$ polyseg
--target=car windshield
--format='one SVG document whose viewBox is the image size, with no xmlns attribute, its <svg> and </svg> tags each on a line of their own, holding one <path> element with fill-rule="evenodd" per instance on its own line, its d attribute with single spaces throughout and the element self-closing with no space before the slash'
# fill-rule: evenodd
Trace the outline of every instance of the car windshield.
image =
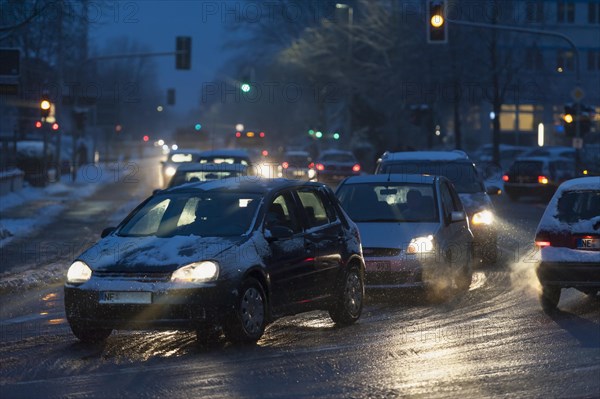
<svg viewBox="0 0 600 399">
<path fill-rule="evenodd" d="M 187 172 L 177 173 L 175 175 L 171 181 L 169 186 L 172 187 L 191 182 L 202 182 L 221 179 L 232 177 L 237 177 L 242 175 L 241 171 L 236 171 L 210 170 L 208 171 L 191 171 Z"/>
<path fill-rule="evenodd" d="M 321 158 L 321 161 L 326 162 L 342 162 L 346 163 L 355 162 L 355 158 L 352 154 L 342 153 L 332 153 L 330 154 L 323 154 Z"/>
<path fill-rule="evenodd" d="M 260 199 L 256 194 L 238 193 L 208 192 L 210 193 L 183 193 L 160 195 L 153 197 L 134 213 L 130 219 L 118 230 L 118 235 L 132 237 L 156 236 L 163 237 L 196 235 L 207 237 L 240 236 L 248 232 L 254 219 Z"/>
<path fill-rule="evenodd" d="M 588 220 L 600 216 L 600 191 L 596 190 L 583 190 L 581 191 L 567 191 L 563 193 L 558 202 L 558 212 L 555 218 L 564 223 L 574 223 L 583 220 Z"/>
<path fill-rule="evenodd" d="M 352 220 L 358 223 L 365 222 L 437 222 L 439 218 L 437 208 L 433 186 L 425 184 L 391 183 L 365 183 L 361 184 L 346 184 L 341 186 L 337 193 L 340 202 Z"/>
<path fill-rule="evenodd" d="M 290 167 L 307 167 L 310 162 L 310 158 L 306 156 L 296 155 L 292 156 L 290 156 L 284 157 L 284 161 L 287 161 Z"/>
<path fill-rule="evenodd" d="M 383 164 L 380 173 L 409 174 L 418 174 L 439 175 L 445 177 L 452 181 L 458 193 L 474 193 L 484 191 L 483 184 L 475 169 L 472 164 L 459 162 L 431 162 L 408 161 L 404 162 L 396 162 L 388 164 Z"/>
</svg>

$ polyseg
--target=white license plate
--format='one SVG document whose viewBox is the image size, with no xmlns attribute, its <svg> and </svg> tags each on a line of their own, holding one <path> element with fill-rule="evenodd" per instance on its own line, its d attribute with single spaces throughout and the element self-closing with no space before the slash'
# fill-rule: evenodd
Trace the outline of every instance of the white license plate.
<svg viewBox="0 0 600 399">
<path fill-rule="evenodd" d="M 107 292 L 100 292 L 99 303 L 114 304 L 152 304 L 152 292 L 121 292 L 109 291 Z"/>
<path fill-rule="evenodd" d="M 390 272 L 391 270 L 391 266 L 390 262 L 386 261 L 369 261 L 367 264 L 367 269 L 368 271 L 377 272 Z"/>
<path fill-rule="evenodd" d="M 600 249 L 600 239 L 587 238 L 577 239 L 577 248 L 580 249 Z"/>
</svg>

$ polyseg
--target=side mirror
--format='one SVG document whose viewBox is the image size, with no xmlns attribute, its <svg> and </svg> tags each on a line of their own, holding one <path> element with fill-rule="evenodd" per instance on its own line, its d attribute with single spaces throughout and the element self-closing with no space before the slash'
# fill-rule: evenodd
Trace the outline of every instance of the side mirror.
<svg viewBox="0 0 600 399">
<path fill-rule="evenodd" d="M 460 222 L 465 220 L 466 219 L 466 215 L 464 211 L 454 211 L 451 213 L 451 217 L 450 220 L 452 223 L 456 222 Z"/>
<path fill-rule="evenodd" d="M 290 228 L 284 226 L 276 225 L 265 229 L 265 236 L 269 242 L 280 240 L 290 239 L 294 233 Z"/>
<path fill-rule="evenodd" d="M 115 231 L 116 229 L 116 227 L 107 227 L 109 228 L 105 228 L 101 233 L 101 238 L 103 238 L 109 235 Z"/>
<path fill-rule="evenodd" d="M 497 195 L 501 194 L 501 190 L 499 187 L 495 186 L 490 186 L 486 188 L 486 193 L 489 195 Z"/>
</svg>

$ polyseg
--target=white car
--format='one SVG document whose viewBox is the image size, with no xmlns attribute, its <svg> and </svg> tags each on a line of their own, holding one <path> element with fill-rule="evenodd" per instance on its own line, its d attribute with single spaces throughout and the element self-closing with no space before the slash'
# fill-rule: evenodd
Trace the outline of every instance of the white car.
<svg viewBox="0 0 600 399">
<path fill-rule="evenodd" d="M 540 250 L 540 262 L 536 273 L 542 286 L 541 303 L 545 311 L 552 311 L 558 306 L 562 288 L 575 288 L 587 294 L 596 296 L 600 289 L 600 176 L 572 179 L 561 184 L 549 203 L 537 229 L 535 243 Z"/>
</svg>

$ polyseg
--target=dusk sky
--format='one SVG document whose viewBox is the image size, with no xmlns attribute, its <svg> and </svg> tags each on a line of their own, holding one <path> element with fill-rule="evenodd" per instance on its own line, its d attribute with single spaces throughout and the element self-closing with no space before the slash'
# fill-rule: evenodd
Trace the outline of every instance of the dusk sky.
<svg viewBox="0 0 600 399">
<path fill-rule="evenodd" d="M 91 48 L 101 52 L 109 39 L 125 36 L 150 46 L 151 51 L 162 52 L 175 50 L 175 36 L 192 36 L 192 69 L 188 71 L 179 71 L 175 69 L 174 55 L 154 58 L 159 72 L 159 84 L 164 88 L 175 87 L 177 100 L 174 109 L 179 112 L 186 112 L 191 109 L 197 109 L 202 82 L 213 80 L 219 68 L 231 54 L 224 52 L 223 46 L 228 37 L 218 8 L 222 6 L 221 2 L 172 1 L 123 1 L 119 2 L 108 2 L 108 8 L 96 17 L 93 15 L 94 7 L 90 13 L 90 20 L 99 22 L 92 24 L 90 31 Z M 114 49 L 114 53 L 119 53 L 119 49 Z"/>
</svg>

